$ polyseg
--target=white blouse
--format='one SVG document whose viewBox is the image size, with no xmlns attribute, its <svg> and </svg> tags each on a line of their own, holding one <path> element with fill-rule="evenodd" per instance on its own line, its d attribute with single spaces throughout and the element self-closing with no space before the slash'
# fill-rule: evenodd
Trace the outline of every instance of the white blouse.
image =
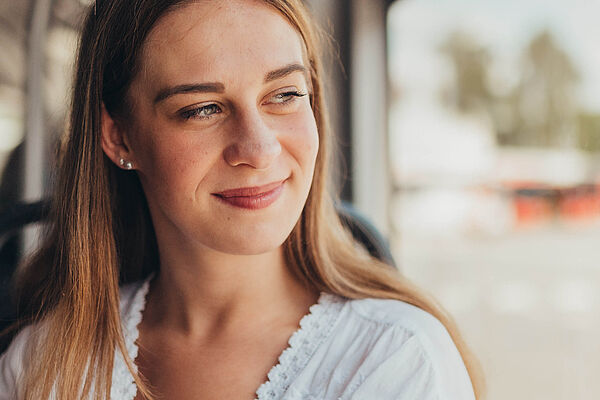
<svg viewBox="0 0 600 400">
<path fill-rule="evenodd" d="M 289 338 L 289 347 L 279 356 L 279 362 L 268 374 L 268 380 L 256 390 L 257 400 L 432 400 L 471 400 L 475 398 L 468 374 L 459 353 L 444 326 L 431 315 L 416 307 L 400 301 L 375 299 L 349 300 L 333 295 L 323 293 L 307 315 L 300 322 L 300 328 Z M 23 329 L 0 358 L 0 400 L 21 399 L 19 385 L 28 341 L 32 327 Z M 121 288 L 121 312 L 128 357 L 136 359 L 138 351 L 136 340 L 150 282 L 144 281 Z M 136 387 L 121 355 L 117 350 L 112 379 L 111 400 L 132 400 L 136 394 Z"/>
</svg>

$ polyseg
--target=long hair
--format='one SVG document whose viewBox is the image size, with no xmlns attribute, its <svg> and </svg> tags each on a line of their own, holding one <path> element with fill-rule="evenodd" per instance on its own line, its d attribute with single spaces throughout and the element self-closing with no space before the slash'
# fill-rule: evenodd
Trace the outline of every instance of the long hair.
<svg viewBox="0 0 600 400">
<path fill-rule="evenodd" d="M 157 244 L 144 194 L 136 174 L 116 167 L 103 153 L 100 138 L 100 125 L 102 106 L 114 117 L 128 117 L 127 91 L 139 68 L 140 53 L 146 37 L 159 18 L 192 0 L 101 0 L 89 12 L 84 23 L 77 58 L 69 128 L 62 142 L 48 233 L 42 247 L 23 267 L 18 277 L 18 293 L 21 324 L 36 324 L 35 357 L 29 361 L 25 375 L 24 398 L 48 399 L 53 392 L 57 399 L 109 399 L 115 348 L 122 353 L 141 393 L 148 398 L 152 398 L 149 387 L 135 370 L 125 348 L 119 313 L 119 285 L 144 278 L 159 268 Z M 436 302 L 414 286 L 396 270 L 372 258 L 356 244 L 340 222 L 334 206 L 329 167 L 332 141 L 323 92 L 321 56 L 321 32 L 314 24 L 301 0 L 262 0 L 282 14 L 302 37 L 310 66 L 312 89 L 311 103 L 318 129 L 320 142 L 311 189 L 301 216 L 284 245 L 286 262 L 298 278 L 314 289 L 353 299 L 371 297 L 401 300 L 419 307 L 436 317 L 449 331 L 465 362 L 478 398 L 481 392 L 479 369 L 462 340 L 452 320 Z"/>
</svg>

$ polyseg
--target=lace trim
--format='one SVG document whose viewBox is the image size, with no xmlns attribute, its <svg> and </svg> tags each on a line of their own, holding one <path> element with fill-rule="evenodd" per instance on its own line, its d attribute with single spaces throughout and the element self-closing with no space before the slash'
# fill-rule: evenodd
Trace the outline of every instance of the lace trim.
<svg viewBox="0 0 600 400">
<path fill-rule="evenodd" d="M 309 313 L 300 320 L 300 327 L 288 340 L 289 347 L 285 349 L 278 359 L 279 363 L 268 372 L 268 380 L 260 386 L 256 392 L 257 400 L 272 400 L 281 398 L 285 393 L 293 381 L 304 368 L 319 346 L 329 335 L 340 313 L 344 300 L 337 296 L 325 293 L 321 293 L 317 304 L 310 307 Z"/>
<path fill-rule="evenodd" d="M 136 341 L 139 335 L 139 330 L 138 326 L 142 320 L 143 313 L 146 303 L 146 296 L 149 290 L 149 283 L 153 276 L 149 276 L 135 292 L 130 302 L 130 309 L 126 318 L 123 322 L 123 331 L 126 348 L 130 360 L 135 361 L 138 354 L 138 347 Z M 121 353 L 117 348 L 115 357 L 111 393 L 111 399 L 116 400 L 133 400 L 137 392 L 137 386 Z M 134 362 L 133 368 L 137 373 L 137 366 Z"/>
</svg>

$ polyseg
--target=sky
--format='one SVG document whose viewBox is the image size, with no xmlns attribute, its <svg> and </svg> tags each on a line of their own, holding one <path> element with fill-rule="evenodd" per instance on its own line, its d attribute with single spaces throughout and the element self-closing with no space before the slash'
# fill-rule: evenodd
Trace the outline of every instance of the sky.
<svg viewBox="0 0 600 400">
<path fill-rule="evenodd" d="M 401 0 L 392 6 L 389 15 L 389 25 L 390 71 L 397 71 L 410 82 L 434 86 L 441 80 L 449 79 L 442 57 L 432 55 L 430 49 L 455 28 L 475 34 L 480 43 L 493 49 L 498 63 L 494 73 L 508 85 L 513 84 L 510 80 L 516 76 L 514 60 L 528 41 L 537 33 L 546 28 L 552 32 L 554 38 L 573 60 L 581 77 L 578 93 L 582 107 L 600 113 L 600 0 Z M 406 58 L 423 61 L 413 63 L 412 67 L 405 62 Z"/>
</svg>

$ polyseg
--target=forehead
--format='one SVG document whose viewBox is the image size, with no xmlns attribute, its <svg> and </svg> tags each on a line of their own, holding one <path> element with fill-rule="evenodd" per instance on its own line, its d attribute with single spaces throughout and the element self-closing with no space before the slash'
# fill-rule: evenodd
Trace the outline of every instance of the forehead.
<svg viewBox="0 0 600 400">
<path fill-rule="evenodd" d="M 304 47 L 300 34 L 279 11 L 261 1 L 253 0 L 215 0 L 194 2 L 172 11 L 160 19 L 149 34 L 144 45 L 141 58 L 141 71 L 148 79 L 158 85 L 182 80 L 199 79 L 206 81 L 220 81 L 227 78 L 234 79 L 254 74 L 261 74 L 294 62 L 304 64 Z"/>
</svg>

